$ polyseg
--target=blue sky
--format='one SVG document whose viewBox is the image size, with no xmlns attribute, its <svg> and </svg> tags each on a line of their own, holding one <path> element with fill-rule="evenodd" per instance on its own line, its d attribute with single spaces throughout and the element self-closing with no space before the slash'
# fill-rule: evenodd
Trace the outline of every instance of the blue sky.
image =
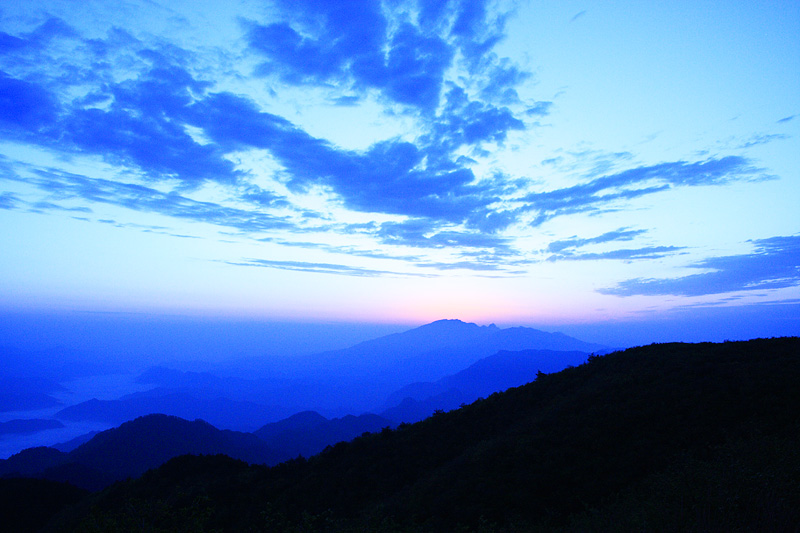
<svg viewBox="0 0 800 533">
<path fill-rule="evenodd" d="M 508 324 L 580 324 L 659 319 L 685 312 L 753 315 L 760 305 L 797 314 L 800 289 L 800 6 L 795 2 L 622 2 L 346 1 L 40 1 L 4 3 L 0 9 L 0 301 L 3 310 L 89 311 L 179 314 L 283 320 L 421 323 L 441 318 Z M 797 321 L 784 320 L 773 333 L 790 334 Z"/>
</svg>

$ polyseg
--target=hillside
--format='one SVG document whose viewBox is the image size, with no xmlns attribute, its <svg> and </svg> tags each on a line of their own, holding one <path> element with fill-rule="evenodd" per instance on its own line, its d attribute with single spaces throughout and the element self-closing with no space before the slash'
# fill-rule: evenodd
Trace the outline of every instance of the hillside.
<svg viewBox="0 0 800 533">
<path fill-rule="evenodd" d="M 329 420 L 314 412 L 303 412 L 278 422 L 265 425 L 253 433 L 264 441 L 276 454 L 280 460 L 288 460 L 298 456 L 309 457 L 322 451 L 326 446 L 343 441 L 348 441 L 366 432 L 373 432 L 392 425 L 391 421 L 375 414 L 365 414 L 358 416 L 349 415 L 344 417 Z"/>
<path fill-rule="evenodd" d="M 14 477 L 25 476 L 68 482 L 87 489 L 96 489 L 106 486 L 116 480 L 139 476 L 147 470 L 158 466 L 175 456 L 186 454 L 223 454 L 253 463 L 275 463 L 279 457 L 266 443 L 252 434 L 218 429 L 201 420 L 189 421 L 167 415 L 153 414 L 127 422 L 116 428 L 98 433 L 89 440 L 66 453 L 53 448 L 41 447 L 24 450 L 0 462 L 0 477 Z"/>
<path fill-rule="evenodd" d="M 329 448 L 309 460 L 294 460 L 272 468 L 255 466 L 220 456 L 179 457 L 135 480 L 114 485 L 58 519 L 56 529 L 67 530 L 92 524 L 124 526 L 143 523 L 157 531 L 204 529 L 241 530 L 409 531 L 496 530 L 674 530 L 792 530 L 800 521 L 800 389 L 800 338 L 723 343 L 650 345 L 591 359 L 585 364 L 550 375 L 541 374 L 535 382 L 497 394 L 450 413 L 441 413 L 419 423 L 368 435 Z"/>
<path fill-rule="evenodd" d="M 531 350 L 512 351 L 502 350 L 493 355 L 481 359 L 458 373 L 444 377 L 434 382 L 419 382 L 410 384 L 391 394 L 385 403 L 385 410 L 380 414 L 396 422 L 415 422 L 428 417 L 436 410 L 451 410 L 465 403 L 470 403 L 477 399 L 508 388 L 523 385 L 535 379 L 538 372 L 550 373 L 581 364 L 587 360 L 589 353 L 574 351 Z"/>
</svg>

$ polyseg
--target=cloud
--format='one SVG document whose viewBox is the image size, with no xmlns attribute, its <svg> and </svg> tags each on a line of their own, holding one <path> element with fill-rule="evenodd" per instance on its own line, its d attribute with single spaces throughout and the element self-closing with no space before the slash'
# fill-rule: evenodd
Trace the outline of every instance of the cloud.
<svg viewBox="0 0 800 533">
<path fill-rule="evenodd" d="M 684 249 L 684 247 L 668 246 L 657 246 L 653 247 L 644 247 L 636 249 L 621 249 L 597 253 L 586 253 L 564 252 L 552 255 L 546 260 L 550 261 L 571 260 L 628 260 L 651 259 L 661 258 L 667 256 Z"/>
<path fill-rule="evenodd" d="M 12 193 L 4 192 L 0 194 L 0 209 L 4 209 L 9 210 L 18 209 L 20 205 L 20 201 L 18 197 Z"/>
<path fill-rule="evenodd" d="M 196 186 L 205 181 L 234 183 L 241 175 L 219 147 L 209 144 L 201 144 L 193 139 L 184 126 L 186 109 L 193 100 L 193 91 L 203 91 L 205 84 L 197 82 L 185 70 L 172 66 L 168 68 L 155 67 L 136 80 L 119 84 L 111 88 L 108 95 L 112 98 L 107 110 L 89 107 L 74 109 L 62 120 L 63 135 L 74 143 L 78 149 L 91 153 L 103 154 L 105 158 L 121 164 L 140 168 L 148 179 L 177 179 L 187 185 Z"/>
<path fill-rule="evenodd" d="M 249 23 L 248 40 L 251 49 L 268 58 L 257 68 L 260 75 L 277 74 L 283 81 L 294 84 L 321 84 L 335 82 L 348 85 L 352 89 L 379 89 L 394 102 L 431 110 L 437 106 L 445 70 L 450 66 L 454 53 L 453 49 L 436 34 L 423 34 L 421 28 L 408 22 L 402 23 L 390 33 L 388 21 L 380 9 L 380 3 L 366 0 L 343 2 L 278 2 L 288 20 L 267 25 Z"/>
<path fill-rule="evenodd" d="M 377 233 L 377 237 L 385 244 L 437 249 L 452 248 L 485 248 L 507 252 L 511 250 L 511 240 L 501 236 L 477 232 L 438 229 L 425 219 L 412 219 L 402 222 L 391 222 L 383 223 Z"/>
<path fill-rule="evenodd" d="M 550 110 L 554 102 L 546 101 L 537 101 L 526 110 L 526 114 L 530 116 L 538 116 L 542 117 L 550 114 Z"/>
<path fill-rule="evenodd" d="M 441 144 L 448 154 L 465 145 L 474 145 L 485 142 L 492 142 L 501 143 L 505 141 L 509 132 L 516 130 L 525 130 L 525 125 L 521 120 L 515 117 L 512 111 L 506 107 L 499 108 L 485 102 L 471 101 L 463 88 L 454 85 L 447 93 L 445 107 L 439 118 L 433 121 L 432 128 L 433 135 L 425 140 L 431 145 Z"/>
<path fill-rule="evenodd" d="M 671 279 L 646 279 L 638 278 L 625 281 L 613 287 L 600 290 L 600 293 L 621 296 L 644 295 L 665 295 L 698 296 L 731 292 L 773 289 L 791 287 L 800 285 L 800 235 L 793 235 L 750 241 L 754 247 L 753 253 L 747 254 L 709 258 L 689 265 L 693 268 L 710 271 Z"/>
<path fill-rule="evenodd" d="M 476 272 L 497 272 L 506 275 L 521 274 L 525 271 L 511 268 L 528 263 L 519 258 L 520 254 L 509 247 L 485 248 L 484 244 L 490 246 L 497 243 L 492 242 L 484 243 L 474 242 L 472 247 L 457 248 L 452 245 L 452 235 L 450 235 L 451 244 L 442 245 L 448 236 L 443 235 L 430 242 L 423 242 L 418 248 L 433 248 L 457 251 L 452 261 L 432 261 L 423 254 L 417 255 L 400 254 L 381 251 L 374 248 L 366 249 L 361 247 L 332 245 L 327 243 L 291 240 L 273 237 L 265 237 L 256 239 L 261 242 L 267 242 L 284 246 L 318 250 L 328 253 L 350 257 L 360 257 L 401 262 L 421 268 L 445 271 L 458 270 L 468 270 Z M 367 228 L 338 228 L 334 230 L 344 233 L 361 233 L 372 234 L 375 229 L 371 226 Z M 392 240 L 388 245 L 397 245 L 414 246 L 413 237 L 406 241 Z M 395 272 L 388 272 L 393 275 L 401 275 Z"/>
<path fill-rule="evenodd" d="M 791 136 L 786 134 L 759 134 L 753 136 L 745 142 L 738 147 L 743 148 L 748 148 L 750 147 L 768 143 L 777 140 L 782 140 L 791 138 Z"/>
<path fill-rule="evenodd" d="M 26 47 L 28 44 L 26 40 L 20 38 L 1 31 L 0 32 L 0 54 L 8 53 L 19 50 Z"/>
<path fill-rule="evenodd" d="M 266 149 L 282 167 L 272 178 L 284 184 L 295 194 L 315 189 L 328 191 L 332 201 L 350 210 L 429 219 L 432 225 L 461 224 L 486 232 L 500 231 L 515 221 L 515 211 L 494 212 L 493 205 L 500 200 L 499 180 L 477 181 L 471 168 L 477 161 L 464 156 L 464 147 L 479 151 L 482 143 L 504 143 L 509 133 L 526 127 L 509 105 L 519 101 L 514 88 L 530 76 L 507 60 L 486 52 L 501 38 L 505 14 L 495 15 L 481 1 L 400 3 L 384 11 L 378 1 L 326 2 L 277 2 L 277 18 L 270 24 L 244 22 L 249 50 L 265 60 L 259 68 L 292 83 L 323 85 L 338 104 L 352 105 L 367 91 L 378 90 L 384 99 L 414 109 L 421 133 L 416 139 L 384 138 L 363 151 L 345 150 L 312 135 L 280 116 L 266 112 L 250 98 L 223 91 L 210 92 L 212 85 L 191 70 L 193 54 L 168 43 L 149 44 L 121 30 L 112 28 L 103 39 L 85 39 L 58 19 L 48 21 L 29 35 L 4 39 L 13 50 L 22 42 L 44 43 L 55 38 L 69 39 L 75 58 L 63 57 L 43 49 L 26 61 L 52 66 L 34 81 L 9 74 L 0 79 L 0 131 L 7 137 L 20 138 L 61 152 L 98 156 L 146 181 L 178 183 L 178 190 L 192 190 L 209 181 L 236 187 L 241 200 L 262 207 L 285 207 L 290 200 L 251 183 L 251 176 L 232 162 L 231 153 L 252 148 Z M 468 62 L 473 75 L 465 79 L 473 88 L 444 81 L 457 56 Z M 547 106 L 537 103 L 527 107 L 544 114 Z M 496 106 L 491 99 L 509 103 Z"/>
<path fill-rule="evenodd" d="M 224 262 L 227 264 L 238 266 L 262 267 L 275 269 L 341 275 L 363 277 L 394 276 L 419 276 L 428 277 L 422 274 L 413 274 L 363 268 L 338 264 L 294 261 L 285 261 L 258 259 L 247 259 L 240 262 Z"/>
<path fill-rule="evenodd" d="M 209 83 L 196 81 L 186 70 L 176 66 L 159 64 L 146 70 L 135 78 L 111 84 L 94 82 L 93 89 L 84 96 L 60 103 L 57 94 L 74 90 L 46 77 L 36 83 L 13 77 L 0 71 L 0 132 L 6 136 L 64 151 L 97 155 L 112 163 L 139 170 L 147 180 L 177 179 L 186 186 L 195 187 L 206 181 L 234 183 L 243 176 L 218 146 L 198 143 L 186 130 L 185 111 L 197 94 L 202 94 Z M 160 64 L 170 61 L 156 52 L 139 54 Z M 84 80 L 76 79 L 74 84 L 80 86 Z"/>
<path fill-rule="evenodd" d="M 571 17 L 570 22 L 574 22 L 579 19 L 586 15 L 587 10 L 583 10 L 573 15 L 575 16 Z"/>
<path fill-rule="evenodd" d="M 7 73 L 0 71 L 0 129 L 8 131 L 18 131 L 16 136 L 23 137 L 29 134 L 38 132 L 53 122 L 57 115 L 59 107 L 56 98 L 45 89 L 33 83 L 11 77 Z"/>
<path fill-rule="evenodd" d="M 30 203 L 29 211 L 41 213 L 52 211 L 62 211 L 84 213 L 92 213 L 93 211 L 89 208 L 84 206 L 70 207 L 63 206 L 52 202 L 42 201 L 37 201 L 39 202 Z"/>
<path fill-rule="evenodd" d="M 723 158 L 694 162 L 677 161 L 638 167 L 599 177 L 586 183 L 552 191 L 532 193 L 524 197 L 525 205 L 522 209 L 535 215 L 531 225 L 537 226 L 557 216 L 578 213 L 596 212 L 620 200 L 628 200 L 676 187 L 712 185 L 720 185 L 745 177 L 751 177 L 758 172 L 747 159 L 739 156 L 728 156 Z"/>
<path fill-rule="evenodd" d="M 279 217 L 254 210 L 243 210 L 214 203 L 197 201 L 173 192 L 165 193 L 145 186 L 83 176 L 55 170 L 34 169 L 30 177 L 12 177 L 7 171 L 3 177 L 32 185 L 60 200 L 78 199 L 91 202 L 117 206 L 143 212 L 154 213 L 171 217 L 233 228 L 246 232 L 264 232 L 278 229 L 287 230 L 296 229 L 294 222 L 287 217 Z M 42 209 L 65 209 L 51 203 L 39 203 Z M 87 212 L 87 208 L 77 208 L 77 210 Z"/>
<path fill-rule="evenodd" d="M 601 252 L 577 252 L 578 249 L 590 245 L 614 242 L 630 241 L 647 232 L 646 230 L 633 230 L 625 228 L 620 229 L 589 238 L 582 238 L 574 237 L 553 242 L 548 245 L 547 251 L 553 253 L 546 260 L 550 262 L 568 260 L 574 261 L 581 260 L 624 260 L 628 261 L 644 259 L 658 259 L 673 254 L 684 249 L 684 247 L 670 246 L 654 246 L 635 248 L 619 249 Z"/>
<path fill-rule="evenodd" d="M 280 1 L 276 3 L 282 20 L 268 24 L 246 21 L 247 41 L 252 51 L 266 59 L 256 70 L 259 75 L 274 75 L 291 84 L 333 85 L 362 92 L 375 88 L 390 101 L 431 113 L 439 104 L 446 73 L 458 56 L 467 62 L 471 76 L 480 73 L 494 81 L 485 89 L 487 94 L 510 96 L 506 91 L 529 76 L 506 61 L 499 62 L 490 52 L 504 34 L 505 14 L 496 15 L 486 8 L 485 0 L 466 0 L 451 2 L 395 2 L 383 11 L 379 2 L 360 0 L 344 2 Z"/>
<path fill-rule="evenodd" d="M 776 122 L 779 123 L 785 123 L 789 122 L 795 118 L 796 118 L 797 115 L 792 115 L 780 119 Z"/>
<path fill-rule="evenodd" d="M 628 241 L 632 240 L 636 237 L 646 233 L 646 230 L 632 230 L 625 228 L 621 228 L 617 230 L 605 233 L 596 237 L 582 239 L 575 237 L 552 242 L 549 244 L 547 250 L 551 252 L 561 252 L 567 249 L 577 248 L 592 244 L 596 244 L 617 241 Z"/>
<path fill-rule="evenodd" d="M 364 152 L 342 150 L 321 139 L 314 138 L 281 117 L 260 111 L 251 100 L 227 93 L 217 93 L 193 104 L 187 116 L 192 124 L 201 127 L 214 142 L 228 149 L 250 146 L 268 150 L 284 168 L 283 180 L 292 191 L 301 192 L 316 186 L 325 187 L 339 197 L 345 207 L 356 211 L 424 217 L 456 223 L 463 221 L 477 210 L 484 210 L 497 199 L 491 185 L 473 184 L 474 176 L 471 170 L 449 162 L 432 161 L 430 165 L 422 165 L 428 154 L 415 144 L 397 139 L 377 142 Z"/>
<path fill-rule="evenodd" d="M 309 192 L 324 196 L 328 206 L 369 214 L 392 215 L 393 222 L 372 222 L 359 231 L 382 245 L 452 251 L 453 262 L 409 261 L 419 265 L 448 269 L 503 270 L 520 257 L 513 240 L 502 233 L 515 224 L 539 225 L 559 215 L 603 212 L 631 199 L 680 186 L 718 185 L 756 173 L 747 159 L 732 156 L 697 162 L 676 161 L 615 172 L 617 164 L 631 154 L 591 155 L 594 167 L 583 176 L 587 182 L 567 188 L 532 192 L 533 182 L 481 168 L 494 150 L 550 112 L 551 101 L 522 101 L 516 89 L 532 75 L 494 50 L 504 35 L 507 15 L 483 0 L 354 1 L 279 0 L 269 12 L 270 21 L 242 21 L 246 57 L 261 75 L 292 84 L 324 89 L 328 104 L 353 106 L 367 98 L 415 125 L 406 135 L 377 140 L 363 150 L 350 150 L 313 135 L 285 117 L 271 112 L 259 97 L 234 93 L 230 81 L 247 75 L 200 61 L 207 50 L 192 50 L 113 28 L 102 38 L 87 39 L 59 19 L 50 19 L 25 35 L 0 34 L 0 135 L 45 147 L 65 157 L 84 155 L 113 164 L 124 181 L 95 179 L 50 169 L 36 169 L 24 181 L 50 195 L 37 204 L 40 211 L 78 208 L 58 206 L 63 199 L 102 203 L 264 235 L 279 230 L 300 233 L 327 223 L 328 230 L 347 234 L 342 225 L 319 220 L 321 213 L 301 210 L 291 202 Z M 549 246 L 554 259 L 633 259 L 659 257 L 680 248 L 670 247 L 633 248 L 601 253 L 577 253 L 580 246 L 630 240 L 642 232 L 623 228 L 594 238 L 557 241 Z M 233 162 L 254 149 L 266 152 L 278 169 L 268 173 Z M 238 207 L 192 199 L 190 194 L 211 182 Z M 7 193 L 0 198 L 0 207 L 11 209 L 32 206 Z M 276 216 L 275 210 L 292 212 L 292 216 Z"/>
</svg>

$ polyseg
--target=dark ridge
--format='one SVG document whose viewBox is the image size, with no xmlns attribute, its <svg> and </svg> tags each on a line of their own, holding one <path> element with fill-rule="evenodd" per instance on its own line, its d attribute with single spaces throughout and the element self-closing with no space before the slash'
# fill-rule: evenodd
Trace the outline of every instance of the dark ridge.
<svg viewBox="0 0 800 533">
<path fill-rule="evenodd" d="M 18 478 L 14 479 L 0 479 L 0 515 L 2 522 L 0 530 L 18 533 L 34 532 L 41 530 L 56 513 L 68 506 L 75 504 L 87 495 L 87 491 L 75 487 L 69 484 L 40 479 Z"/>
<path fill-rule="evenodd" d="M 800 520 L 800 387 L 800 338 L 784 338 L 713 344 L 664 344 L 635 348 L 605 356 L 592 356 L 585 364 L 553 374 L 539 373 L 535 382 L 500 393 L 448 413 L 439 413 L 419 423 L 385 430 L 332 446 L 310 460 L 296 459 L 271 468 L 250 465 L 221 456 L 178 457 L 139 478 L 109 487 L 54 525 L 58 531 L 105 526 L 150 528 L 154 530 L 397 531 L 572 531 L 602 530 L 701 531 L 794 531 Z"/>
</svg>

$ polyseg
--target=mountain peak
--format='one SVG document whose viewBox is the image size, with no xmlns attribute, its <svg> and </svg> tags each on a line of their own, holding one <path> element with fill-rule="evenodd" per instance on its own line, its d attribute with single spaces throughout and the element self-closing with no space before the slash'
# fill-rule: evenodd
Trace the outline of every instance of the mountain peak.
<svg viewBox="0 0 800 533">
<path fill-rule="evenodd" d="M 419 327 L 443 327 L 452 326 L 456 327 L 464 325 L 471 326 L 475 326 L 475 324 L 465 322 L 459 319 L 440 319 Z"/>
</svg>

